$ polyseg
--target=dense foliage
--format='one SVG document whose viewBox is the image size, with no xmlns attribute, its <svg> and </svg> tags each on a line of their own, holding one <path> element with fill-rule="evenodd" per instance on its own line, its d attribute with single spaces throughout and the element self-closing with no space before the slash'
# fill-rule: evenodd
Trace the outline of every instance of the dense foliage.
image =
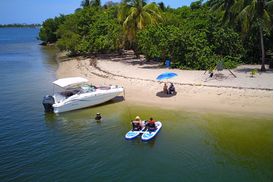
<svg viewBox="0 0 274 182">
<path fill-rule="evenodd" d="M 273 9 L 273 4 L 272 0 L 233 0 L 235 1 L 227 0 L 211 0 L 209 3 L 213 9 L 217 10 L 218 12 L 223 14 L 222 18 L 224 22 L 228 23 L 237 30 L 241 31 L 242 35 L 249 33 L 249 36 L 245 38 L 249 38 L 252 36 L 251 32 L 255 30 L 259 33 L 258 37 L 260 38 L 261 60 L 261 70 L 265 72 L 265 40 L 263 40 L 267 37 L 265 33 L 269 34 L 272 30 Z"/>
<path fill-rule="evenodd" d="M 148 3 L 143 0 L 124 0 L 120 3 L 115 3 L 109 2 L 102 6 L 100 0 L 84 0 L 82 3 L 82 8 L 77 9 L 73 14 L 66 16 L 60 16 L 53 19 L 49 19 L 44 22 L 40 32 L 40 39 L 47 43 L 57 42 L 57 46 L 62 50 L 69 51 L 70 55 L 75 55 L 117 52 L 123 49 L 131 48 L 138 54 L 144 54 L 147 60 L 156 60 L 164 62 L 167 59 L 171 59 L 173 67 L 188 69 L 210 69 L 220 62 L 223 62 L 225 67 L 232 68 L 241 63 L 261 63 L 262 52 L 272 59 L 272 49 L 273 45 L 272 26 L 269 22 L 272 17 L 272 9 L 268 7 L 270 0 L 264 0 L 265 4 L 261 4 L 266 13 L 262 16 L 259 14 L 242 12 L 244 7 L 248 10 L 251 0 L 246 0 L 246 4 L 239 4 L 243 1 L 215 0 L 210 0 L 204 3 L 200 0 L 192 3 L 189 7 L 186 6 L 175 9 L 165 6 L 164 3 Z M 254 23 L 246 21 L 250 19 L 245 19 L 248 15 L 252 15 Z M 240 6 L 234 9 L 235 4 Z M 243 16 L 242 20 L 239 15 Z"/>
<path fill-rule="evenodd" d="M 57 46 L 62 50 L 70 51 L 72 55 L 84 54 L 93 53 L 106 53 L 116 51 L 120 49 L 121 31 L 121 27 L 118 23 L 114 18 L 110 11 L 108 12 L 97 8 L 91 7 L 87 7 L 78 11 L 74 14 L 68 16 L 65 21 L 60 27 L 56 33 L 61 37 L 57 42 Z"/>
<path fill-rule="evenodd" d="M 171 59 L 174 67 L 178 67 L 186 69 L 208 69 L 214 65 L 221 61 L 226 62 L 226 67 L 234 67 L 239 61 L 243 53 L 243 47 L 239 34 L 226 26 L 223 26 L 219 20 L 215 17 L 213 13 L 209 12 L 207 7 L 201 8 L 197 2 L 189 8 L 185 7 L 171 12 L 176 15 L 172 18 L 178 20 L 169 21 L 158 26 L 151 26 L 139 32 L 138 37 L 138 44 L 141 51 L 143 53 L 149 58 L 160 58 L 164 61 L 168 57 Z M 177 26 L 170 24 L 170 22 L 177 22 Z"/>
<path fill-rule="evenodd" d="M 137 32 L 141 30 L 146 27 L 146 26 L 151 24 L 155 25 L 159 22 L 162 21 L 162 17 L 161 12 L 159 7 L 154 3 L 147 4 L 145 1 L 141 0 L 133 0 L 131 1 L 125 0 L 119 5 L 118 18 L 119 20 L 123 26 L 124 34 L 124 40 L 125 40 L 124 44 L 126 47 L 128 42 L 128 48 L 132 48 L 136 50 L 136 36 Z"/>
<path fill-rule="evenodd" d="M 57 30 L 58 30 L 60 25 L 65 21 L 65 16 L 63 15 L 58 16 L 60 17 L 56 17 L 53 19 L 51 18 L 46 20 L 43 24 L 40 30 L 39 34 L 39 38 L 45 43 L 53 43 L 57 41 L 57 40 L 61 37 L 57 36 Z"/>
</svg>

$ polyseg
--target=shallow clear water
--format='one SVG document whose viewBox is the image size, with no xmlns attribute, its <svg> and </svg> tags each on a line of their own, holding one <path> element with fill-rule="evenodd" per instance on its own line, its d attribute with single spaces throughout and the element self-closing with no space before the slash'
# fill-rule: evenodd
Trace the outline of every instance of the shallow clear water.
<svg viewBox="0 0 274 182">
<path fill-rule="evenodd" d="M 39 29 L 17 29 L 0 29 L 0 79 L 1 83 L 0 98 L 0 181 L 138 181 L 259 181 L 272 181 L 272 116 L 253 116 L 203 113 L 194 113 L 182 111 L 164 110 L 156 108 L 129 105 L 119 99 L 96 107 L 56 115 L 50 114 L 44 114 L 41 102 L 43 96 L 53 91 L 50 82 L 55 79 L 55 71 L 57 66 L 54 60 L 55 50 L 39 46 L 36 37 Z M 163 127 L 156 139 L 149 142 L 141 142 L 139 138 L 132 141 L 126 141 L 123 136 L 130 128 L 129 120 L 137 115 L 145 119 L 151 116 L 162 121 Z M 101 112 L 104 120 L 99 123 L 93 120 L 96 112 Z"/>
</svg>

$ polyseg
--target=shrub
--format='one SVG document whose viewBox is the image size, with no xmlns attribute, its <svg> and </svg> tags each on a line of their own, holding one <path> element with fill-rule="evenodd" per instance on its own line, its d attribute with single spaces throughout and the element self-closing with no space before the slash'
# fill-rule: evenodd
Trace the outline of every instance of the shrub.
<svg viewBox="0 0 274 182">
<path fill-rule="evenodd" d="M 108 12 L 97 8 L 87 7 L 78 11 L 74 14 L 70 15 L 66 20 L 60 27 L 57 33 L 60 37 L 56 45 L 62 50 L 69 51 L 73 55 L 81 54 L 98 53 L 105 53 L 117 51 L 120 49 L 122 33 L 121 35 L 121 27 L 115 19 Z"/>
<path fill-rule="evenodd" d="M 227 56 L 223 58 L 224 68 L 227 69 L 232 69 L 237 67 L 240 63 L 241 62 L 239 57 L 235 57 Z"/>
<path fill-rule="evenodd" d="M 50 18 L 43 22 L 42 26 L 39 33 L 39 39 L 43 41 L 43 42 L 47 44 L 48 43 L 54 43 L 58 40 L 59 36 L 57 35 L 57 31 L 62 23 L 65 21 L 66 17 L 67 16 L 61 15 L 58 17 L 53 18 L 55 19 Z"/>
</svg>

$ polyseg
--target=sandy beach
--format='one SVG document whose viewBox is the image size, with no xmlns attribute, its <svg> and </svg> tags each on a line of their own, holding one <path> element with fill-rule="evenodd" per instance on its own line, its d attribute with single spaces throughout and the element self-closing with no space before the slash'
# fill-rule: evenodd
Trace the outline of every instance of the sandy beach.
<svg viewBox="0 0 274 182">
<path fill-rule="evenodd" d="M 80 76 L 89 79 L 91 84 L 98 85 L 122 85 L 125 89 L 125 102 L 129 103 L 134 103 L 173 109 L 180 109 L 188 111 L 196 111 L 203 112 L 212 111 L 242 113 L 269 114 L 272 115 L 273 85 L 273 74 L 271 70 L 263 73 L 259 72 L 252 78 L 250 74 L 250 70 L 261 67 L 258 65 L 242 65 L 235 69 L 231 70 L 236 76 L 236 79 L 227 69 L 220 72 L 216 71 L 213 78 L 209 78 L 209 74 L 204 71 L 199 71 L 172 69 L 165 68 L 157 62 L 146 62 L 130 57 L 107 57 L 85 58 L 81 57 L 77 58 L 68 58 L 58 55 L 59 66 L 57 72 L 57 78 L 61 78 L 75 76 Z M 164 82 L 156 81 L 156 77 L 160 74 L 167 71 L 177 72 L 178 76 L 166 81 L 166 83 L 173 82 L 176 88 L 177 94 L 173 96 L 166 95 L 161 92 L 162 91 Z"/>
</svg>

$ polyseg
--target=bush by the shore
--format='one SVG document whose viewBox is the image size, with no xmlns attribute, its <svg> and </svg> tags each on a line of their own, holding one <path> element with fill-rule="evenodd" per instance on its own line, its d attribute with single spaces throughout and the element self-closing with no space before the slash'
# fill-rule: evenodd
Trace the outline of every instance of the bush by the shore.
<svg viewBox="0 0 274 182">
<path fill-rule="evenodd" d="M 259 63 L 261 54 L 260 46 L 260 40 L 258 34 L 258 26 L 252 26 L 247 33 L 243 33 L 239 25 L 232 25 L 223 21 L 223 11 L 214 10 L 214 1 L 210 0 L 203 4 L 201 0 L 193 3 L 188 7 L 184 6 L 176 9 L 166 7 L 162 4 L 157 5 L 154 3 L 147 4 L 142 1 L 141 5 L 127 2 L 117 3 L 109 3 L 101 7 L 99 3 L 95 4 L 82 4 L 83 8 L 77 9 L 73 14 L 65 16 L 62 15 L 53 19 L 49 19 L 44 22 L 39 35 L 40 39 L 47 43 L 52 43 L 56 42 L 59 49 L 70 52 L 70 55 L 85 55 L 103 53 L 119 52 L 123 49 L 133 49 L 136 54 L 144 54 L 147 60 L 160 60 L 164 62 L 167 58 L 172 60 L 172 67 L 187 69 L 210 69 L 219 62 L 223 62 L 226 68 L 233 68 L 242 62 L 247 63 Z M 272 52 L 272 26 L 264 28 L 264 42 L 266 52 Z M 137 11 L 139 7 L 142 11 Z"/>
</svg>

